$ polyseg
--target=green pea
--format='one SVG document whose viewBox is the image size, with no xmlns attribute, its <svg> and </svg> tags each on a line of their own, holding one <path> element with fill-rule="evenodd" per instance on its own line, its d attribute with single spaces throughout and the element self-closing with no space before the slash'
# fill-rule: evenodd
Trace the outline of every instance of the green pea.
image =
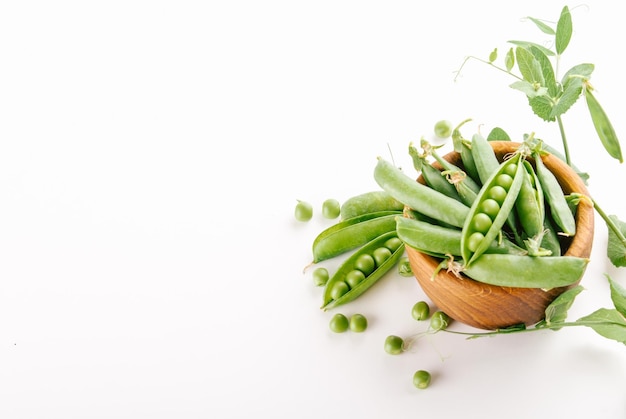
<svg viewBox="0 0 626 419">
<path fill-rule="evenodd" d="M 503 203 L 507 195 L 507 188 L 506 190 L 503 186 L 497 185 L 492 187 L 487 191 L 486 196 L 494 200 L 500 205 Z"/>
<path fill-rule="evenodd" d="M 396 355 L 402 353 L 404 350 L 404 342 L 402 338 L 398 336 L 394 335 L 390 335 L 386 337 L 384 344 L 384 350 L 388 353 L 392 355 Z"/>
<path fill-rule="evenodd" d="M 472 227 L 478 232 L 484 234 L 488 231 L 492 224 L 492 220 L 488 214 L 478 212 L 473 218 L 472 223 Z"/>
<path fill-rule="evenodd" d="M 312 274 L 314 285 L 319 286 L 323 286 L 328 282 L 329 278 L 329 273 L 327 269 L 322 267 L 319 267 L 314 270 Z"/>
<path fill-rule="evenodd" d="M 312 217 L 313 213 L 313 208 L 311 204 L 305 201 L 297 200 L 297 203 L 295 209 L 294 215 L 296 220 L 303 222 L 309 221 Z"/>
<path fill-rule="evenodd" d="M 513 182 L 513 177 L 505 173 L 501 173 L 503 174 L 498 175 L 496 179 L 496 184 L 503 187 L 507 192 L 510 188 Z M 510 164 L 505 166 L 506 167 L 512 166 Z"/>
<path fill-rule="evenodd" d="M 376 267 L 381 265 L 388 259 L 392 256 L 392 252 L 386 247 L 380 247 L 374 250 L 372 255 L 376 263 Z"/>
<path fill-rule="evenodd" d="M 396 251 L 402 244 L 403 242 L 397 237 L 393 237 L 389 239 L 384 243 L 384 247 L 388 248 L 392 253 Z"/>
<path fill-rule="evenodd" d="M 478 231 L 471 234 L 468 239 L 467 244 L 468 249 L 472 252 L 476 252 L 476 251 L 482 242 L 485 238 L 484 234 Z"/>
<path fill-rule="evenodd" d="M 419 302 L 415 303 L 412 309 L 411 313 L 413 318 L 418 321 L 426 320 L 429 317 L 430 313 L 430 308 L 427 302 L 423 301 L 417 301 Z"/>
<path fill-rule="evenodd" d="M 322 207 L 322 213 L 323 217 L 330 219 L 334 219 L 340 216 L 340 209 L 341 207 L 339 202 L 335 199 L 328 199 L 323 202 Z"/>
<path fill-rule="evenodd" d="M 350 317 L 349 324 L 350 330 L 354 332 L 359 333 L 363 332 L 367 329 L 368 323 L 367 318 L 361 314 L 356 313 L 358 314 L 354 314 Z"/>
<path fill-rule="evenodd" d="M 398 271 L 399 275 L 405 277 L 409 277 L 413 276 L 413 274 L 411 266 L 408 257 L 403 257 L 399 260 L 398 267 Z"/>
<path fill-rule="evenodd" d="M 350 289 L 349 285 L 346 282 L 342 281 L 337 281 L 337 282 L 333 284 L 333 286 L 330 291 L 330 296 L 333 300 L 337 300 L 338 299 L 348 292 Z"/>
<path fill-rule="evenodd" d="M 331 319 L 329 323 L 329 326 L 332 331 L 338 333 L 342 333 L 347 331 L 349 327 L 349 320 L 344 314 L 340 313 L 336 313 Z"/>
<path fill-rule="evenodd" d="M 503 168 L 504 174 L 506 174 L 512 177 L 514 177 L 517 169 L 517 164 L 513 162 L 512 162 L 508 164 Z"/>
<path fill-rule="evenodd" d="M 434 128 L 434 132 L 436 136 L 437 137 L 443 139 L 450 137 L 452 133 L 453 127 L 451 122 L 446 120 L 440 120 L 435 123 Z"/>
<path fill-rule="evenodd" d="M 427 371 L 423 370 L 419 370 L 414 373 L 413 379 L 413 383 L 416 388 L 420 389 L 424 389 L 428 387 L 429 387 L 431 380 L 431 374 Z"/>
<path fill-rule="evenodd" d="M 362 272 L 366 276 L 370 275 L 374 271 L 376 267 L 376 262 L 371 254 L 366 253 L 358 256 L 354 263 L 354 268 Z"/>
<path fill-rule="evenodd" d="M 445 330 L 448 326 L 450 322 L 450 318 L 447 314 L 442 311 L 436 311 L 432 316 L 430 322 L 430 326 L 432 330 L 436 331 Z"/>
<path fill-rule="evenodd" d="M 366 275 L 361 271 L 357 269 L 354 269 L 346 274 L 345 279 L 345 281 L 351 289 L 354 288 L 366 278 Z"/>
<path fill-rule="evenodd" d="M 479 210 L 483 213 L 489 216 L 492 220 L 496 217 L 500 210 L 500 205 L 496 200 L 489 198 L 483 201 L 480 205 Z"/>
</svg>

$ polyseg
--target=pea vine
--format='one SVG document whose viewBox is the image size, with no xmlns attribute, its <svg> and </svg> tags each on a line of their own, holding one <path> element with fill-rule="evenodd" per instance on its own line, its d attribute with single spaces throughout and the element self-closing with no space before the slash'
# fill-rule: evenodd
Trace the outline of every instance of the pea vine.
<svg viewBox="0 0 626 419">
<path fill-rule="evenodd" d="M 575 170 L 583 180 L 588 181 L 589 175 L 578 170 L 571 160 L 568 141 L 562 117 L 580 98 L 584 96 L 590 117 L 601 144 L 609 155 L 623 164 L 623 158 L 620 143 L 608 116 L 596 97 L 590 79 L 595 66 L 590 63 L 581 63 L 567 70 L 563 76 L 559 79 L 561 57 L 569 45 L 573 31 L 573 24 L 570 9 L 564 5 L 556 24 L 547 20 L 527 17 L 542 33 L 548 36 L 547 47 L 537 42 L 514 40 L 507 41 L 511 45 L 505 55 L 502 64 L 497 63 L 499 56 L 498 48 L 494 48 L 486 59 L 474 56 L 467 56 L 456 73 L 455 82 L 465 65 L 471 60 L 476 60 L 505 73 L 516 80 L 509 86 L 525 95 L 534 114 L 546 122 L 557 122 L 563 148 L 563 160 Z M 608 229 L 607 257 L 615 267 L 626 267 L 626 224 L 616 216 L 607 214 L 599 205 L 597 201 L 590 197 L 595 210 L 604 221 Z"/>
</svg>

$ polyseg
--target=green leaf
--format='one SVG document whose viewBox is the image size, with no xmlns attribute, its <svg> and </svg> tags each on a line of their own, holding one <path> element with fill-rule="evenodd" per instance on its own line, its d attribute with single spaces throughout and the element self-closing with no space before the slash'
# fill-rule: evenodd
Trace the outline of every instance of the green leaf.
<svg viewBox="0 0 626 419">
<path fill-rule="evenodd" d="M 577 323 L 591 328 L 599 334 L 604 337 L 626 344 L 626 320 L 621 313 L 614 309 L 610 309 L 602 308 L 587 316 L 581 318 L 577 320 Z"/>
<path fill-rule="evenodd" d="M 539 44 L 531 42 L 526 41 L 512 40 L 507 41 L 507 42 L 517 46 L 519 46 L 527 49 L 533 46 L 541 50 L 545 55 L 549 57 L 557 55 L 553 52 L 553 51 Z"/>
<path fill-rule="evenodd" d="M 497 48 L 493 48 L 495 49 L 490 53 L 489 58 L 489 62 L 492 63 L 496 60 L 498 55 Z"/>
<path fill-rule="evenodd" d="M 571 84 L 567 86 L 567 87 L 557 99 L 554 105 L 550 116 L 553 118 L 563 114 L 573 106 L 577 101 L 580 97 L 582 92 L 582 85 L 576 86 L 575 84 Z"/>
<path fill-rule="evenodd" d="M 530 51 L 538 62 L 541 69 L 542 75 L 544 82 L 545 88 L 546 86 L 548 90 L 548 94 L 552 97 L 556 97 L 558 93 L 558 87 L 555 76 L 554 70 L 551 62 L 549 58 L 545 54 L 542 50 L 534 46 L 530 46 L 529 49 Z"/>
<path fill-rule="evenodd" d="M 567 317 L 567 312 L 572 305 L 577 295 L 583 291 L 583 287 L 579 285 L 564 292 L 555 299 L 545 310 L 545 321 L 547 325 L 564 322 Z M 558 330 L 561 328 L 556 328 L 552 330 Z"/>
<path fill-rule="evenodd" d="M 575 66 L 568 70 L 563 77 L 561 82 L 565 91 L 570 88 L 580 87 L 590 78 L 595 66 L 589 63 L 584 63 Z"/>
<path fill-rule="evenodd" d="M 530 51 L 522 47 L 516 47 L 516 57 L 519 69 L 522 76 L 525 81 L 542 86 L 544 85 L 543 75 L 540 64 Z"/>
<path fill-rule="evenodd" d="M 527 19 L 531 20 L 541 31 L 549 35 L 555 35 L 555 33 L 554 29 L 545 23 L 541 20 L 528 16 Z"/>
<path fill-rule="evenodd" d="M 554 121 L 555 119 L 552 115 L 552 111 L 553 105 L 552 101 L 548 98 L 544 96 L 539 96 L 529 99 L 529 103 L 534 113 L 538 116 L 546 121 Z"/>
<path fill-rule="evenodd" d="M 566 5 L 562 10 L 560 17 L 557 23 L 556 32 L 555 46 L 557 54 L 561 55 L 569 44 L 572 35 L 573 27 L 572 23 L 571 14 L 568 7 Z"/>
<path fill-rule="evenodd" d="M 526 81 L 516 81 L 509 86 L 524 93 L 528 98 L 533 98 L 539 96 L 547 96 L 547 88 L 543 87 L 536 88 L 538 87 L 533 84 Z"/>
<path fill-rule="evenodd" d="M 503 129 L 498 127 L 494 127 L 490 132 L 488 136 L 487 137 L 487 141 L 509 141 L 511 140 L 509 136 Z"/>
<path fill-rule="evenodd" d="M 612 157 L 616 159 L 622 164 L 623 160 L 620 144 L 614 129 L 605 111 L 592 93 L 590 88 L 584 89 L 585 96 L 593 123 L 599 138 L 605 149 L 609 154 Z"/>
<path fill-rule="evenodd" d="M 610 227 L 608 230 L 608 235 L 607 256 L 615 267 L 626 267 L 626 248 L 620 239 Z M 626 235 L 626 223 L 620 220 L 614 215 L 610 215 L 609 217 L 623 235 Z"/>
<path fill-rule="evenodd" d="M 612 280 L 612 278 L 608 275 L 606 275 L 610 285 L 611 294 L 611 298 L 616 309 L 624 316 L 626 316 L 626 289 L 616 282 Z"/>
<path fill-rule="evenodd" d="M 505 57 L 505 66 L 507 71 L 510 72 L 514 66 L 515 64 L 515 57 L 513 48 L 510 48 L 507 53 Z"/>
</svg>

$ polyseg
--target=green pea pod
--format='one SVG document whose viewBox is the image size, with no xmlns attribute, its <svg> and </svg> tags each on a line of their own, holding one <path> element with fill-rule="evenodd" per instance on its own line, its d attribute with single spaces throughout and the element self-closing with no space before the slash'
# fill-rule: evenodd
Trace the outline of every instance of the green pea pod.
<svg viewBox="0 0 626 419">
<path fill-rule="evenodd" d="M 623 160 L 620 144 L 614 129 L 605 111 L 592 93 L 590 88 L 586 88 L 584 91 L 586 100 L 593 124 L 600 139 L 604 147 L 611 157 L 616 158 L 621 164 Z"/>
<path fill-rule="evenodd" d="M 457 256 L 461 256 L 461 231 L 457 229 L 443 227 L 426 222 L 404 217 L 397 217 L 397 233 L 399 238 L 407 245 L 423 253 L 436 257 Z M 489 253 L 517 254 L 522 255 L 528 252 L 506 239 L 504 239 L 500 242 L 495 239 L 484 252 Z"/>
<path fill-rule="evenodd" d="M 540 155 L 535 153 L 533 156 L 535 160 L 536 174 L 543 190 L 546 202 L 550 210 L 553 219 L 556 225 L 560 228 L 562 233 L 567 236 L 573 236 L 576 231 L 575 219 L 569 207 L 563 191 L 558 181 L 555 176 L 545 165 L 542 160 Z"/>
<path fill-rule="evenodd" d="M 374 177 L 379 186 L 393 197 L 418 212 L 437 220 L 460 228 L 464 223 L 469 211 L 469 207 L 464 204 L 412 179 L 399 169 L 387 161 L 379 157 L 374 172 Z"/>
<path fill-rule="evenodd" d="M 459 170 L 457 171 L 443 171 L 442 173 L 446 175 L 448 182 L 453 185 L 457 192 L 460 201 L 466 205 L 471 206 L 476 198 L 477 194 L 480 189 L 476 191 L 467 180 L 471 180 L 468 176 L 464 171 Z"/>
<path fill-rule="evenodd" d="M 471 266 L 466 266 L 463 273 L 476 281 L 498 286 L 549 289 L 568 286 L 574 284 L 581 279 L 590 259 L 570 256 L 540 257 L 494 254 L 484 254 L 479 258 L 477 258 Z"/>
<path fill-rule="evenodd" d="M 342 263 L 326 284 L 323 296 L 323 303 L 321 309 L 326 310 L 353 301 L 374 285 L 379 280 L 396 264 L 404 253 L 405 247 L 404 242 L 392 252 L 390 257 L 377 267 L 358 284 L 336 299 L 332 298 L 332 291 L 338 282 L 344 282 L 348 273 L 356 269 L 355 264 L 356 260 L 363 254 L 371 254 L 377 249 L 384 246 L 388 240 L 397 236 L 395 231 L 382 234 L 361 247 Z"/>
<path fill-rule="evenodd" d="M 550 251 L 552 256 L 557 256 L 561 255 L 561 246 L 556 229 L 549 213 L 548 212 L 544 218 L 544 232 L 543 237 L 541 243 L 541 247 Z"/>
<path fill-rule="evenodd" d="M 396 200 L 383 190 L 374 190 L 348 198 L 341 206 L 340 211 L 341 219 L 343 220 L 370 213 L 373 213 L 383 211 L 402 211 L 405 205 Z"/>
<path fill-rule="evenodd" d="M 395 217 L 402 212 L 396 211 L 380 211 L 382 212 L 370 213 L 359 216 L 350 218 L 339 222 L 322 231 L 314 240 L 312 248 L 313 254 L 313 264 L 329 259 L 356 248 L 385 233 L 396 230 Z"/>
<path fill-rule="evenodd" d="M 543 191 L 541 185 L 531 164 L 526 159 L 523 162 L 526 170 L 520 190 L 515 205 L 519 220 L 527 237 L 536 237 L 544 230 L 544 220 L 545 212 Z"/>
<path fill-rule="evenodd" d="M 461 248 L 464 264 L 468 266 L 481 255 L 501 232 L 503 225 L 507 222 L 509 215 L 513 209 L 524 177 L 525 171 L 521 158 L 521 154 L 517 153 L 513 157 L 501 163 L 498 168 L 485 182 L 471 208 L 462 229 Z M 485 210 L 483 203 L 487 201 L 497 201 L 500 210 L 495 214 Z M 496 189 L 504 191 L 504 195 L 494 200 L 493 195 Z M 512 178 L 510 183 L 503 183 L 503 176 Z M 509 173 L 514 166 L 515 171 L 512 177 Z"/>
<path fill-rule="evenodd" d="M 465 173 L 461 168 L 451 163 L 446 160 L 433 150 L 432 149 L 431 154 L 442 167 L 444 171 L 448 172 Z M 463 181 L 466 187 L 470 189 L 477 194 L 480 189 L 480 185 L 474 181 L 470 176 L 464 176 Z"/>
<path fill-rule="evenodd" d="M 474 160 L 473 159 L 471 151 L 471 142 L 463 138 L 460 132 L 460 127 L 472 119 L 466 119 L 459 124 L 453 131 L 452 136 L 454 151 L 460 154 L 464 168 L 468 175 L 477 183 L 480 181 Z"/>
<path fill-rule="evenodd" d="M 481 183 L 484 185 L 494 172 L 499 168 L 500 164 L 491 146 L 487 140 L 479 134 L 474 134 L 471 143 L 471 151 L 472 157 L 475 163 L 477 172 Z"/>
</svg>

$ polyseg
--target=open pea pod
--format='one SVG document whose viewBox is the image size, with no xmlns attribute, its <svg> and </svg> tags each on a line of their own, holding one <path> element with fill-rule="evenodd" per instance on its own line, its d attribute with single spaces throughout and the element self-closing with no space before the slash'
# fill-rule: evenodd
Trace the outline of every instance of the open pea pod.
<svg viewBox="0 0 626 419">
<path fill-rule="evenodd" d="M 395 230 L 395 217 L 402 211 L 378 211 L 380 212 L 369 213 L 343 220 L 329 227 L 321 232 L 314 240 L 312 247 L 313 257 L 313 264 L 329 259 L 356 248 L 381 235 L 381 234 Z"/>
<path fill-rule="evenodd" d="M 444 258 L 450 255 L 455 256 L 461 256 L 461 230 L 432 224 L 422 221 L 399 216 L 397 219 L 397 225 L 396 230 L 399 238 L 407 245 L 423 253 L 431 256 Z M 485 253 L 496 253 L 525 255 L 527 252 L 504 237 L 501 241 L 496 240 L 492 241 L 491 245 L 486 249 Z"/>
<path fill-rule="evenodd" d="M 540 257 L 494 254 L 483 254 L 470 265 L 464 268 L 463 273 L 476 281 L 498 286 L 549 289 L 572 285 L 582 278 L 589 259 L 570 256 Z"/>
<path fill-rule="evenodd" d="M 358 270 L 355 263 L 361 255 L 372 255 L 376 249 L 386 247 L 386 243 L 391 239 L 397 238 L 395 230 L 381 235 L 364 245 L 344 261 L 328 281 L 324 289 L 322 309 L 327 310 L 332 308 L 352 301 L 361 295 L 371 287 L 387 273 L 398 261 L 404 253 L 405 245 L 403 242 L 398 243 L 391 251 L 391 255 L 387 258 L 379 265 L 375 266 L 373 271 L 367 275 L 359 282 L 337 298 L 333 298 L 333 288 L 346 283 L 346 277 L 353 271 Z"/>
</svg>

